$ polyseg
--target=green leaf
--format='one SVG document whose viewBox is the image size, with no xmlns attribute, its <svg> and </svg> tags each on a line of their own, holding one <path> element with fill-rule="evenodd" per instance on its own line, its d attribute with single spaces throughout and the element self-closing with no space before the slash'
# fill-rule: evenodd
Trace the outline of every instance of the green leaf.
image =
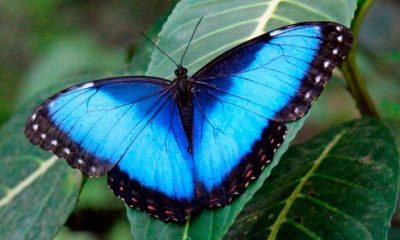
<svg viewBox="0 0 400 240">
<path fill-rule="evenodd" d="M 285 25 L 297 22 L 322 20 L 335 21 L 349 26 L 355 10 L 357 1 L 332 1 L 328 0 L 318 1 L 294 1 L 290 0 L 252 1 L 195 1 L 183 0 L 178 3 L 160 32 L 157 44 L 173 58 L 179 62 L 185 47 L 197 21 L 203 16 L 204 18 L 189 49 L 184 61 L 184 66 L 188 68 L 189 73 L 193 73 L 202 66 L 220 54 L 238 44 L 261 34 L 266 31 Z M 245 205 L 260 187 L 287 148 L 289 144 L 303 124 L 305 118 L 302 120 L 288 125 L 288 135 L 286 141 L 277 152 L 271 165 L 267 167 L 257 181 L 251 184 L 245 193 L 231 204 L 221 209 L 205 210 L 201 214 L 184 225 L 173 223 L 165 223 L 147 216 L 143 213 L 127 208 L 128 216 L 131 223 L 131 232 L 135 239 L 219 239 L 223 237 Z M 154 51 L 146 74 L 172 79 L 175 66 L 158 51 Z"/>
<path fill-rule="evenodd" d="M 235 239 L 385 239 L 390 225 L 390 221 L 396 202 L 399 174 L 399 164 L 395 141 L 389 130 L 376 120 L 370 119 L 362 119 L 338 126 L 303 144 L 291 148 L 285 155 L 268 180 L 257 193 L 235 223 L 236 228 L 231 230 L 230 235 Z"/>
<path fill-rule="evenodd" d="M 81 174 L 71 169 L 65 161 L 56 160 L 57 158 L 31 145 L 25 138 L 23 132 L 23 126 L 28 115 L 29 111 L 25 109 L 16 114 L 0 131 L 1 140 L 0 141 L 0 217 L 1 221 L 0 228 L 0 239 L 52 239 L 57 233 L 60 227 L 66 220 L 76 203 L 81 185 Z"/>
</svg>

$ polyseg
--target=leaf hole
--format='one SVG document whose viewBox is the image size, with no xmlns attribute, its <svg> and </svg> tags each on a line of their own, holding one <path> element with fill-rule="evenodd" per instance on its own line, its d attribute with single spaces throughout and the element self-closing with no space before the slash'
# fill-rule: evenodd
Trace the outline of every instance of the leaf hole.
<svg viewBox="0 0 400 240">
<path fill-rule="evenodd" d="M 310 190 L 308 193 L 309 196 L 314 197 L 314 198 L 319 197 L 319 194 L 314 191 L 315 190 Z"/>
<path fill-rule="evenodd" d="M 303 223 L 303 219 L 300 217 L 296 217 L 294 218 L 294 222 L 296 222 L 298 224 L 302 224 Z"/>
</svg>

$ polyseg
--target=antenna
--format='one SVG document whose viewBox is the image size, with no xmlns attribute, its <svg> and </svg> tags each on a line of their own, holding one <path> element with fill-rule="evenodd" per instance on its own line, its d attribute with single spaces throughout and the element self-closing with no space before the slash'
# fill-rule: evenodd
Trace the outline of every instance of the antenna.
<svg viewBox="0 0 400 240">
<path fill-rule="evenodd" d="M 184 52 L 181 58 L 181 60 L 179 66 L 181 66 L 184 58 L 186 54 L 191 42 L 198 27 L 203 18 L 202 16 L 197 23 L 193 32 L 190 39 Z"/>
<path fill-rule="evenodd" d="M 142 32 L 140 32 L 145 39 L 147 40 L 157 49 L 167 57 L 178 67 L 180 66 L 165 52 L 160 48 L 148 37 Z"/>
</svg>

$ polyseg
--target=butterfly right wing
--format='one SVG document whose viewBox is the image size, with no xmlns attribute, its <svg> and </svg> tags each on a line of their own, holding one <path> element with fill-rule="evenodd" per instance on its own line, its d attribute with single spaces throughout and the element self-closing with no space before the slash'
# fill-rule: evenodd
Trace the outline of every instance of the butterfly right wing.
<svg viewBox="0 0 400 240">
<path fill-rule="evenodd" d="M 37 108 L 28 120 L 25 131 L 26 135 L 32 143 L 52 152 L 58 156 L 66 159 L 71 166 L 90 176 L 98 176 L 109 172 L 109 184 L 114 193 L 125 200 L 130 207 L 135 207 L 166 220 L 174 220 L 183 221 L 195 208 L 195 191 L 191 157 L 186 150 L 188 143 L 181 124 L 177 107 L 174 101 L 170 82 L 162 79 L 145 77 L 126 77 L 109 79 L 78 85 L 61 92 L 48 100 Z"/>
<path fill-rule="evenodd" d="M 330 77 L 334 68 L 339 65 L 351 48 L 352 32 L 342 25 L 330 22 L 309 22 L 283 27 L 250 40 L 222 54 L 195 73 L 192 78 L 195 83 L 194 124 L 193 145 L 196 174 L 208 193 L 207 203 L 209 207 L 222 206 L 230 202 L 234 196 L 243 193 L 248 184 L 259 176 L 263 168 L 272 161 L 275 152 L 283 142 L 286 132 L 285 123 L 297 120 L 306 114 Z"/>
</svg>

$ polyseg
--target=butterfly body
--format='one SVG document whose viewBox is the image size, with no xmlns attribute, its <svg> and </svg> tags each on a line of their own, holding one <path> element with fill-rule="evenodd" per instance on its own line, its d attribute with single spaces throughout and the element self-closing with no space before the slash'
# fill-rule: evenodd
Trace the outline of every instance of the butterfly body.
<svg viewBox="0 0 400 240">
<path fill-rule="evenodd" d="M 283 142 L 286 134 L 286 123 L 299 119 L 307 112 L 329 79 L 334 68 L 339 65 L 351 48 L 352 34 L 345 26 L 328 22 L 311 22 L 297 24 L 281 28 L 252 39 L 224 53 L 191 75 L 179 64 L 175 72 L 176 78 L 172 81 L 156 77 L 136 76 L 103 79 L 73 86 L 56 94 L 38 107 L 27 120 L 25 134 L 31 142 L 67 160 L 69 164 L 89 176 L 100 176 L 107 173 L 110 189 L 130 207 L 145 211 L 149 214 L 162 220 L 183 222 L 191 215 L 199 213 L 202 209 L 225 205 L 244 192 L 249 183 L 258 178 L 264 169 L 273 159 L 275 153 Z"/>
<path fill-rule="evenodd" d="M 187 70 L 180 65 L 175 71 L 176 78 L 173 81 L 172 85 L 174 86 L 175 90 L 174 89 L 175 94 L 174 98 L 178 105 L 180 115 L 183 127 L 189 142 L 188 151 L 192 153 L 193 136 L 192 131 L 193 133 L 193 98 L 192 94 L 194 90 L 193 82 L 187 74 Z"/>
</svg>

